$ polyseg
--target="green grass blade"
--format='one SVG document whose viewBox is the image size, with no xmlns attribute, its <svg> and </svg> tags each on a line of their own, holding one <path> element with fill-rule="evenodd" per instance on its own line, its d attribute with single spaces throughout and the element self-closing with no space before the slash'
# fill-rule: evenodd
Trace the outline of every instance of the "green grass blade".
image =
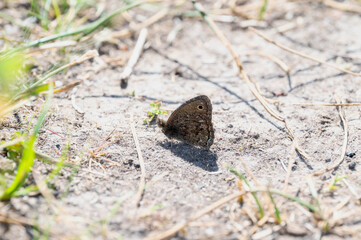
<svg viewBox="0 0 361 240">
<path fill-rule="evenodd" d="M 12 197 L 17 190 L 23 186 L 28 175 L 31 171 L 34 162 L 35 156 L 34 145 L 41 127 L 45 120 L 46 115 L 51 105 L 51 101 L 53 94 L 53 88 L 51 84 L 50 85 L 49 90 L 49 94 L 34 128 L 32 136 L 27 140 L 23 143 L 24 148 L 21 161 L 18 168 L 15 178 L 12 183 L 5 191 L 0 198 L 1 201 L 8 200 Z"/>
<path fill-rule="evenodd" d="M 317 207 L 304 201 L 299 198 L 285 193 L 278 190 L 272 189 L 269 190 L 270 193 L 279 195 L 295 202 L 296 202 L 301 205 L 309 209 L 310 211 L 315 212 L 316 212 Z M 255 192 L 257 192 L 257 189 L 254 189 Z"/>
<path fill-rule="evenodd" d="M 278 223 L 281 223 L 282 221 L 281 217 L 280 212 L 272 195 L 271 192 L 268 192 L 270 198 L 274 206 L 276 218 Z"/>
<path fill-rule="evenodd" d="M 34 0 L 30 0 L 31 8 L 31 10 L 38 14 L 40 13 L 40 8 L 39 10 L 38 3 Z"/>
<path fill-rule="evenodd" d="M 33 165 L 34 159 L 35 158 L 34 145 L 36 138 L 37 137 L 32 136 L 28 141 L 24 142 L 24 148 L 21 161 L 18 168 L 16 176 L 11 185 L 6 189 L 4 193 L 0 198 L 1 201 L 8 200 L 10 199 L 13 193 L 21 187 L 22 187 Z"/>
<path fill-rule="evenodd" d="M 70 143 L 69 145 L 68 143 L 62 154 L 60 161 L 59 160 L 56 164 L 56 166 L 44 181 L 45 184 L 47 184 L 57 176 L 62 168 L 63 168 L 65 164 L 64 163 L 65 160 L 68 156 L 69 151 L 70 147 Z M 20 191 L 18 191 L 12 196 L 21 196 L 26 195 L 31 192 L 38 191 L 39 187 L 36 185 L 32 185 L 30 186 L 29 186 Z M 38 155 L 35 151 L 36 157 L 38 157 Z"/>
<path fill-rule="evenodd" d="M 251 192 L 251 194 L 255 200 L 256 204 L 257 204 L 259 213 L 261 218 L 263 218 L 264 214 L 264 212 L 260 202 L 255 192 Z M 240 173 L 235 170 L 231 167 L 229 166 L 228 168 L 230 171 L 231 172 L 237 176 L 251 189 L 251 187 L 250 185 L 244 176 Z"/>
<path fill-rule="evenodd" d="M 59 163 L 59 162 L 55 160 L 51 157 L 45 154 L 35 151 L 36 157 L 39 160 L 45 163 L 56 165 Z M 76 169 L 80 166 L 76 165 L 78 164 L 66 163 L 65 162 L 62 164 L 66 167 Z"/>
<path fill-rule="evenodd" d="M 53 84 L 51 83 L 49 83 L 49 91 L 47 99 L 41 112 L 37 122 L 34 128 L 33 132 L 33 136 L 36 137 L 38 134 L 45 120 L 46 116 L 47 113 L 50 108 L 53 95 Z"/>
<path fill-rule="evenodd" d="M 54 11 L 57 21 L 58 24 L 56 25 L 58 26 L 57 28 L 58 30 L 59 25 L 62 21 L 61 15 L 61 11 L 58 4 L 56 0 L 52 0 L 52 4 Z"/>
<path fill-rule="evenodd" d="M 259 14 L 258 19 L 261 20 L 262 20 L 267 9 L 268 5 L 268 0 L 263 0 L 263 4 L 259 12 Z"/>
<path fill-rule="evenodd" d="M 29 30 L 29 27 L 28 27 L 21 22 L 20 22 L 16 19 L 12 18 L 12 17 L 2 12 L 0 12 L 0 18 L 6 19 L 8 21 L 20 27 L 25 31 Z"/>
<path fill-rule="evenodd" d="M 44 29 L 48 30 L 50 28 L 48 27 L 50 22 L 49 18 L 48 13 L 50 9 L 51 4 L 51 0 L 45 0 L 45 2 L 41 17 L 41 24 Z"/>
<path fill-rule="evenodd" d="M 130 9 L 138 6 L 142 4 L 147 3 L 147 1 L 136 1 L 126 6 L 116 10 L 110 14 L 99 19 L 95 21 L 94 22 L 78 28 L 77 29 L 64 32 L 56 34 L 36 40 L 24 46 L 18 47 L 4 53 L 3 54 L 0 58 L 6 58 L 17 52 L 22 51 L 23 51 L 29 48 L 38 46 L 47 42 L 66 37 L 76 35 L 82 33 L 86 35 L 91 33 L 101 26 L 108 22 L 110 19 L 119 14 Z"/>
</svg>

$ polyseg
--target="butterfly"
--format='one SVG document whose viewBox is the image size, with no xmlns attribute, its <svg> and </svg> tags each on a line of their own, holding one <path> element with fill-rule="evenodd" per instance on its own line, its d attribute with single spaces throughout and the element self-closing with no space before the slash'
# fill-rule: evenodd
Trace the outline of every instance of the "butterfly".
<svg viewBox="0 0 361 240">
<path fill-rule="evenodd" d="M 214 131 L 212 121 L 212 105 L 210 100 L 206 95 L 202 95 L 191 99 L 187 101 L 177 108 L 170 116 L 167 121 L 159 119 L 157 121 L 158 125 L 162 130 L 162 131 L 168 138 L 173 139 L 179 140 L 191 145 L 201 147 L 205 149 L 209 149 L 213 143 L 214 139 Z"/>
</svg>

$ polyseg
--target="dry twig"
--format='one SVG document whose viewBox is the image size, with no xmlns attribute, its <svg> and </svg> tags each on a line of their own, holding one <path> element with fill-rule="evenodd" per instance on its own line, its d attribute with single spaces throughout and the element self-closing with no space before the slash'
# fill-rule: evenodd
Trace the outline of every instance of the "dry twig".
<svg viewBox="0 0 361 240">
<path fill-rule="evenodd" d="M 65 167 L 68 167 L 82 171 L 90 173 L 106 178 L 108 178 L 109 177 L 105 174 L 99 173 L 95 171 L 89 170 L 91 169 L 80 168 L 80 165 L 67 162 L 65 162 L 63 163 Z M 49 156 L 42 153 L 36 151 L 35 154 L 37 158 L 46 162 L 53 164 L 58 164 L 59 162 L 60 161 L 56 160 Z"/>
<path fill-rule="evenodd" d="M 241 156 L 239 159 L 241 162 L 241 163 L 243 166 L 248 175 L 251 176 L 251 177 L 256 184 L 256 185 L 260 186 L 259 182 L 257 180 L 253 174 L 249 169 L 246 163 Z"/>
<path fill-rule="evenodd" d="M 292 171 L 293 155 L 292 153 L 294 152 L 294 146 L 295 148 L 294 144 L 292 144 L 291 149 L 289 155 L 289 160 L 287 169 L 287 173 L 285 181 L 284 186 L 283 192 L 287 192 L 288 185 L 290 176 Z"/>
<path fill-rule="evenodd" d="M 331 64 L 323 60 L 320 60 L 314 57 L 310 56 L 307 55 L 298 51 L 292 49 L 283 45 L 278 43 L 264 35 L 264 34 L 252 27 L 249 28 L 249 29 L 267 41 L 282 49 L 291 53 L 310 60 L 323 64 L 329 67 L 333 68 L 337 70 L 351 75 L 360 77 L 361 75 L 360 73 L 357 73 L 343 69 L 333 64 Z"/>
<path fill-rule="evenodd" d="M 334 107 L 334 106 L 338 107 L 353 106 L 361 106 L 361 103 L 292 103 L 292 105 L 309 106 L 330 106 Z"/>
<path fill-rule="evenodd" d="M 83 82 L 80 80 L 76 80 L 78 81 L 75 81 L 61 88 L 56 89 L 55 88 L 54 93 L 63 92 L 67 91 L 77 86 L 81 83 Z"/>
<path fill-rule="evenodd" d="M 356 5 L 347 4 L 345 3 L 332 0 L 324 0 L 321 2 L 327 6 L 333 8 L 343 11 L 358 13 L 361 13 L 361 7 Z"/>
<path fill-rule="evenodd" d="M 78 113 L 83 114 L 85 113 L 85 111 L 79 107 L 76 103 L 76 93 L 78 89 L 76 88 L 75 88 L 72 90 L 71 101 L 73 107 Z"/>
<path fill-rule="evenodd" d="M 56 49 L 65 47 L 74 46 L 78 43 L 77 42 L 73 40 L 67 40 L 63 41 L 60 41 L 56 42 L 46 43 L 40 46 L 38 47 L 40 48 L 32 49 L 29 55 L 32 55 L 39 52 L 51 49 Z"/>
<path fill-rule="evenodd" d="M 144 46 L 147 36 L 147 32 L 148 32 L 146 28 L 145 28 L 141 30 L 137 41 L 134 49 L 126 67 L 124 69 L 120 76 L 121 86 L 123 89 L 127 87 L 129 78 L 133 71 L 133 69 L 139 58 Z"/>
<path fill-rule="evenodd" d="M 115 142 L 113 141 L 112 141 L 108 143 L 107 144 L 107 140 L 109 140 L 111 136 L 114 132 L 117 129 L 115 128 L 114 128 L 103 141 L 99 147 L 94 150 L 89 150 L 89 152 L 94 159 L 99 158 L 105 154 L 105 153 L 98 154 L 98 152 L 102 149 L 111 145 Z M 118 166 L 120 166 L 119 163 L 113 161 L 109 159 L 104 158 L 100 158 L 103 160 L 109 162 L 113 165 Z"/>
<path fill-rule="evenodd" d="M 191 222 L 196 220 L 205 215 L 209 213 L 226 203 L 242 195 L 244 193 L 237 192 L 229 195 L 206 207 L 198 212 L 187 220 L 183 222 L 177 224 L 170 229 L 156 236 L 151 236 L 144 239 L 147 240 L 160 240 L 169 238 L 173 236 L 178 232 L 184 228 Z"/>
<path fill-rule="evenodd" d="M 106 144 L 106 142 L 114 132 L 116 129 L 117 128 L 114 128 L 103 141 L 99 147 L 92 152 L 95 153 L 96 153 L 100 151 Z"/>
<path fill-rule="evenodd" d="M 258 14 L 260 6 L 260 4 L 259 2 L 246 4 L 241 6 L 237 6 L 235 0 L 233 0 L 229 3 L 232 13 L 246 19 L 251 19 L 258 20 Z"/>
<path fill-rule="evenodd" d="M 241 54 L 242 55 L 257 55 L 265 57 L 269 59 L 278 65 L 284 72 L 289 73 L 290 71 L 290 67 L 280 59 L 274 56 L 261 51 L 248 51 Z"/>
<path fill-rule="evenodd" d="M 6 223 L 9 224 L 25 225 L 28 226 L 35 226 L 36 224 L 34 221 L 21 216 L 14 216 L 16 215 L 9 216 L 9 214 L 8 212 L 4 213 L 5 212 L 0 212 L 0 222 Z"/>
<path fill-rule="evenodd" d="M 144 28 L 148 27 L 153 24 L 155 23 L 167 15 L 169 11 L 169 8 L 167 7 L 165 8 L 163 8 L 158 12 L 146 20 L 139 24 L 129 29 L 126 29 L 121 31 L 113 32 L 112 34 L 112 38 L 118 38 L 129 37 L 133 35 L 134 33 L 139 31 Z"/>
<path fill-rule="evenodd" d="M 35 182 L 38 187 L 38 189 L 41 194 L 47 202 L 54 213 L 57 214 L 59 213 L 59 205 L 56 199 L 52 194 L 48 187 L 46 182 L 45 179 L 41 179 L 40 173 L 37 170 L 33 169 L 32 174 L 34 178 Z"/>
<path fill-rule="evenodd" d="M 348 188 L 353 195 L 354 195 L 358 202 L 361 200 L 361 197 L 354 188 L 350 185 L 346 179 L 342 179 L 342 180 Z"/>
<path fill-rule="evenodd" d="M 337 109 L 342 122 L 343 127 L 344 131 L 344 139 L 343 143 L 340 157 L 338 161 L 336 161 L 336 163 L 331 166 L 324 169 L 320 171 L 314 173 L 310 176 L 319 176 L 336 168 L 343 162 L 346 152 L 347 145 L 348 141 L 348 124 L 346 120 L 341 106 L 340 108 L 338 105 Z M 339 99 L 336 99 L 337 102 L 339 102 Z"/>
<path fill-rule="evenodd" d="M 265 99 L 258 91 L 256 87 L 252 85 L 251 81 L 248 76 L 243 67 L 243 65 L 238 55 L 234 50 L 231 44 L 218 27 L 206 14 L 201 6 L 198 2 L 192 1 L 194 6 L 200 13 L 204 19 L 209 25 L 216 35 L 220 40 L 227 48 L 231 54 L 239 69 L 241 75 L 243 79 L 252 93 L 271 116 L 280 121 L 283 122 L 289 134 L 290 139 L 295 142 L 295 148 L 305 160 L 309 159 L 309 158 L 305 151 L 300 148 L 296 140 L 293 131 L 289 127 L 287 122 L 285 118 L 278 113 L 272 109 Z"/>
<path fill-rule="evenodd" d="M 145 180 L 146 174 L 144 161 L 142 155 L 138 138 L 136 133 L 136 129 L 135 129 L 133 116 L 131 114 L 130 120 L 130 124 L 133 137 L 135 143 L 139 161 L 140 164 L 141 174 L 139 186 L 135 203 L 136 206 L 139 207 L 140 203 L 145 187 Z"/>
</svg>

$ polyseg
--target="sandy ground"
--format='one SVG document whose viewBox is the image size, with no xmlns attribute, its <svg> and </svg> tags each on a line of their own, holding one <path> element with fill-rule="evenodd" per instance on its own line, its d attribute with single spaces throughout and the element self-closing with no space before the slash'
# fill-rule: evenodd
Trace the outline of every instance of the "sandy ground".
<svg viewBox="0 0 361 240">
<path fill-rule="evenodd" d="M 240 19 L 231 23 L 216 22 L 240 55 L 247 73 L 257 81 L 264 96 L 280 102 L 273 107 L 286 118 L 300 145 L 309 155 L 309 159 L 304 159 L 295 153 L 283 124 L 270 116 L 251 93 L 242 79 L 229 53 L 202 20 L 193 18 L 176 19 L 167 17 L 150 27 L 146 48 L 136 66 L 126 89 L 120 89 L 119 78 L 122 68 L 113 63 L 105 63 L 107 57 L 119 58 L 126 62 L 136 42 L 136 38 L 118 40 L 118 44 L 104 43 L 96 49 L 101 53 L 98 58 L 75 67 L 53 78 L 58 83 L 65 85 L 75 80 L 85 80 L 75 90 L 55 95 L 52 110 L 40 135 L 37 150 L 55 158 L 70 143 L 70 162 L 82 162 L 77 173 L 66 167 L 52 184 L 51 192 L 56 200 L 50 204 L 41 194 L 12 199 L 9 203 L 1 203 L 1 209 L 36 221 L 41 228 L 49 231 L 50 239 L 140 239 L 152 234 L 166 230 L 227 195 L 237 191 L 236 177 L 227 169 L 228 165 L 249 177 L 239 158 L 244 160 L 260 185 L 283 190 L 289 163 L 293 164 L 287 192 L 315 204 L 307 184 L 307 175 L 331 165 L 339 159 L 344 139 L 344 131 L 336 106 L 302 106 L 297 103 L 334 103 L 336 95 L 344 102 L 361 102 L 360 77 L 351 76 L 279 49 L 241 26 L 244 21 Z M 275 225 L 273 209 L 268 210 L 271 219 L 254 231 L 252 239 L 360 239 L 360 206 L 347 185 L 341 181 L 338 188 L 332 192 L 327 189 L 335 176 L 347 176 L 346 181 L 357 193 L 361 192 L 359 169 L 361 137 L 360 106 L 343 107 L 349 129 L 347 153 L 357 153 L 352 157 L 346 156 L 340 167 L 319 177 L 312 178 L 324 212 L 332 211 L 336 218 L 353 212 L 340 220 L 329 234 L 322 233 L 320 225 L 312 213 L 294 202 L 275 195 L 284 223 Z M 313 2 L 289 2 L 267 15 L 267 27 L 258 27 L 260 31 L 281 44 L 356 72 L 360 72 L 361 62 L 361 20 L 358 14 L 339 11 Z M 162 108 L 170 112 L 187 100 L 201 94 L 207 95 L 213 103 L 213 121 L 216 137 L 210 151 L 201 150 L 166 138 L 155 124 L 143 125 L 150 103 L 157 99 L 163 103 Z M 235 199 L 192 223 L 173 239 L 236 239 L 251 233 L 257 214 L 256 204 L 248 196 L 241 206 Z M 15 131 L 27 130 L 26 115 L 35 110 L 30 105 L 17 112 L 23 124 L 18 127 L 15 116 L 8 116 L 1 131 L 2 139 L 8 140 Z M 136 148 L 130 125 L 135 126 L 145 164 L 147 186 L 138 208 L 135 203 L 141 172 Z M 0 224 L 1 239 L 34 239 L 32 227 Z M 258 55 L 242 55 L 250 51 L 261 51 L 278 57 L 291 68 L 290 77 L 273 62 Z M 34 167 L 37 177 L 44 178 L 53 167 L 37 160 Z M 56 63 L 56 59 L 36 57 L 42 69 Z M 181 28 L 171 45 L 166 42 L 168 33 L 177 26 Z M 276 29 L 289 23 L 296 23 L 294 28 L 281 35 Z M 103 146 L 95 158 L 88 152 Z M 88 41 L 82 48 L 95 48 Z M 38 106 L 42 101 L 38 99 L 31 105 Z M 74 108 L 74 104 L 84 112 L 80 113 Z M 67 54 L 72 56 L 73 52 L 69 47 Z M 340 209 L 333 208 L 344 202 Z M 126 46 L 128 50 L 122 50 L 119 46 Z M 34 176 L 30 176 L 29 182 L 34 181 Z M 99 222 L 108 219 L 105 225 Z"/>
</svg>

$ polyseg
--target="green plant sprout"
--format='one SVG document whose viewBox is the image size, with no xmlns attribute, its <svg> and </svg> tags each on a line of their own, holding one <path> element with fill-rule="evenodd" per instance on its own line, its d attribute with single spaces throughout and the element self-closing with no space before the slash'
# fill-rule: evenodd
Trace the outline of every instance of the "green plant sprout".
<svg viewBox="0 0 361 240">
<path fill-rule="evenodd" d="M 335 190 L 339 187 L 338 184 L 340 181 L 348 177 L 346 176 L 344 176 L 340 177 L 337 173 L 336 175 L 333 179 L 331 185 L 330 183 L 329 191 L 331 191 Z"/>
<path fill-rule="evenodd" d="M 266 13 L 268 5 L 268 0 L 263 0 L 263 3 L 259 12 L 258 19 L 259 20 L 263 20 L 264 14 Z"/>
<path fill-rule="evenodd" d="M 147 118 L 142 122 L 145 124 L 149 124 L 154 121 L 157 117 L 159 115 L 167 115 L 167 112 L 163 110 L 160 110 L 162 103 L 158 101 L 155 101 L 150 104 L 150 105 L 152 108 L 152 109 L 147 111 Z"/>
<path fill-rule="evenodd" d="M 275 214 L 276 216 L 277 222 L 279 225 L 282 221 L 281 216 L 281 214 L 273 197 L 271 193 L 272 192 L 268 192 L 268 194 L 271 200 L 273 205 L 274 205 Z"/>
</svg>

